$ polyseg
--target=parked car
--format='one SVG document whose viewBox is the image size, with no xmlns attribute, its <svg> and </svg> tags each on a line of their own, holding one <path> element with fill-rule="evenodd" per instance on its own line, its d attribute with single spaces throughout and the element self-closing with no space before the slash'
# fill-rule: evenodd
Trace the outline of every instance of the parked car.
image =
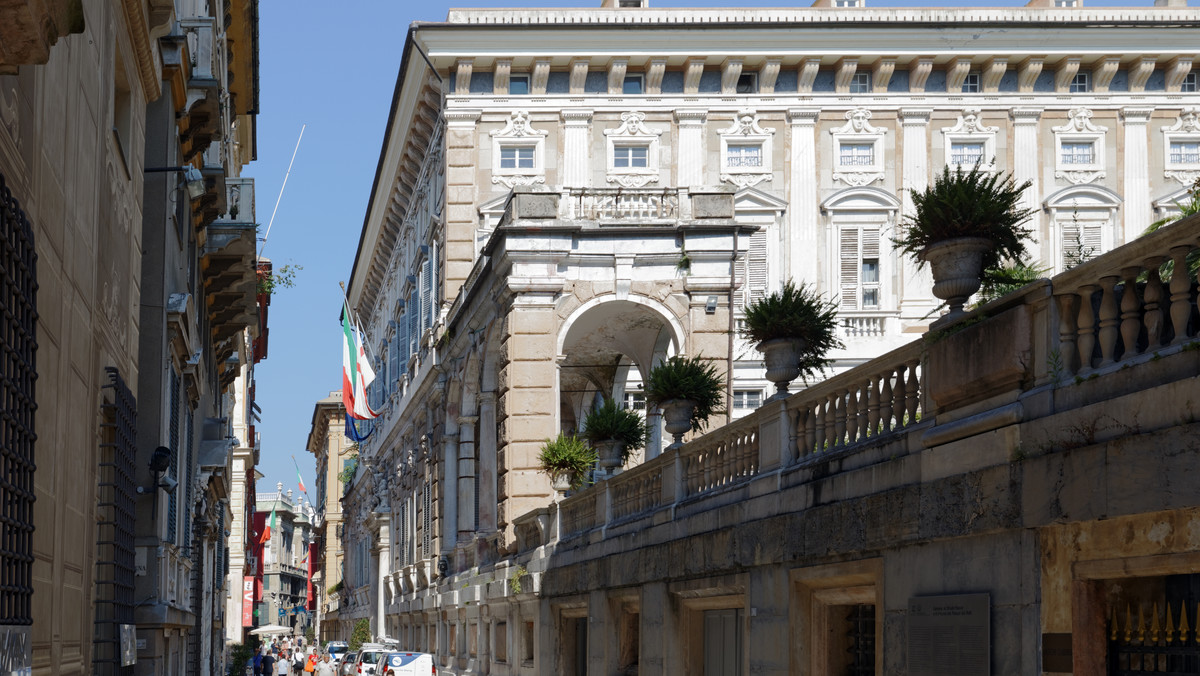
<svg viewBox="0 0 1200 676">
<path fill-rule="evenodd" d="M 365 644 L 358 654 L 355 661 L 356 667 L 355 676 L 376 676 L 377 669 L 383 659 L 389 652 L 386 648 L 380 647 L 366 647 Z"/>
<path fill-rule="evenodd" d="M 387 654 L 383 659 L 380 667 L 382 671 L 376 676 L 417 676 L 436 675 L 437 671 L 432 654 L 396 651 Z"/>
<path fill-rule="evenodd" d="M 331 661 L 336 664 L 340 664 L 343 658 L 349 650 L 348 644 L 343 641 L 331 641 L 326 645 L 325 650 L 331 655 Z"/>
<path fill-rule="evenodd" d="M 354 676 L 358 673 L 357 668 L 356 660 L 358 653 L 356 652 L 349 652 L 345 654 L 338 670 L 339 676 Z"/>
</svg>

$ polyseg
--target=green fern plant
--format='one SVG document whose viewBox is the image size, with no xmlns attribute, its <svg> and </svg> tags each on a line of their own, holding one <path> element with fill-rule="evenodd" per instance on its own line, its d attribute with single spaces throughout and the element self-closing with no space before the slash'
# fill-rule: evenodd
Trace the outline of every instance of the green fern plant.
<svg viewBox="0 0 1200 676">
<path fill-rule="evenodd" d="M 691 431 L 699 431 L 710 416 L 718 413 L 723 399 L 723 382 L 712 363 L 697 355 L 693 357 L 675 356 L 668 359 L 650 371 L 645 384 L 646 399 L 651 404 L 657 406 L 663 402 L 675 399 L 689 400 L 697 403 L 691 417 Z"/>
<path fill-rule="evenodd" d="M 577 489 L 582 486 L 586 473 L 597 461 L 596 452 L 582 439 L 575 435 L 565 435 L 560 433 L 556 439 L 545 439 L 538 458 L 541 470 L 552 477 L 565 474 L 570 476 L 572 489 Z"/>
<path fill-rule="evenodd" d="M 797 286 L 790 279 L 781 290 L 753 301 L 744 311 L 744 325 L 739 334 L 749 342 L 758 343 L 781 338 L 798 339 L 804 342 L 800 360 L 801 376 L 806 380 L 827 366 L 830 361 L 824 357 L 832 349 L 841 348 L 845 346 L 837 337 L 837 306 L 826 300 L 812 287 L 804 284 Z"/>
<path fill-rule="evenodd" d="M 994 299 L 1002 297 L 1027 285 L 1045 277 L 1049 271 L 1048 268 L 1039 267 L 1022 262 L 1016 262 L 984 270 L 981 288 L 978 294 L 976 307 L 981 306 Z"/>
<path fill-rule="evenodd" d="M 1035 211 L 1021 207 L 1021 194 L 1032 185 L 1030 180 L 1018 185 L 1010 174 L 988 174 L 977 165 L 967 172 L 947 166 L 927 189 L 912 193 L 913 213 L 905 218 L 903 233 L 892 239 L 897 248 L 923 264 L 919 254 L 928 247 L 946 240 L 963 237 L 977 237 L 991 240 L 993 248 L 984 254 L 983 269 L 998 268 L 1002 259 L 1021 261 L 1026 253 L 1025 243 L 1032 239 L 1032 232 L 1020 227 Z"/>
<path fill-rule="evenodd" d="M 582 436 L 593 444 L 609 440 L 621 441 L 624 446 L 623 463 L 633 451 L 642 448 L 647 441 L 648 431 L 643 418 L 635 412 L 619 407 L 614 400 L 608 399 L 602 405 L 588 413 L 584 420 Z"/>
</svg>

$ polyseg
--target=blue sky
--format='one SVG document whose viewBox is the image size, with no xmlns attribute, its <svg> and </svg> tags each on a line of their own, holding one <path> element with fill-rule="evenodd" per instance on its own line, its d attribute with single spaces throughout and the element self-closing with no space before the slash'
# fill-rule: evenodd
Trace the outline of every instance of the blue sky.
<svg viewBox="0 0 1200 676">
<path fill-rule="evenodd" d="M 263 412 L 258 427 L 262 444 L 259 491 L 271 491 L 277 482 L 296 490 L 294 456 L 314 498 L 315 461 L 305 450 L 314 403 L 340 387 L 340 281 L 348 281 L 380 149 L 404 37 L 411 21 L 441 21 L 450 7 L 598 7 L 600 0 L 509 0 L 411 1 L 356 0 L 333 7 L 327 0 L 262 0 L 260 7 L 260 113 L 258 117 L 257 159 L 243 174 L 256 178 L 256 214 L 266 229 L 302 125 L 307 126 L 263 253 L 278 266 L 289 264 L 302 266 L 292 288 L 279 290 L 273 297 L 269 316 L 269 356 L 257 369 L 257 401 Z M 1024 1 L 960 2 L 868 0 L 869 7 L 1020 7 Z M 807 6 L 811 2 L 651 0 L 652 7 L 764 6 Z M 1087 0 L 1087 6 L 1152 6 L 1152 0 Z"/>
</svg>

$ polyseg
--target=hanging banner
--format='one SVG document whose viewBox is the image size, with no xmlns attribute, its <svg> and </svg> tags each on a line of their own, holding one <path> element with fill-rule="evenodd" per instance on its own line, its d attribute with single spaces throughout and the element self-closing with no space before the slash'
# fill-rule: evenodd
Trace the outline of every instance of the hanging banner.
<svg viewBox="0 0 1200 676">
<path fill-rule="evenodd" d="M 255 576 L 244 576 L 243 589 L 242 627 L 249 627 L 253 626 L 253 609 L 255 593 Z"/>
</svg>

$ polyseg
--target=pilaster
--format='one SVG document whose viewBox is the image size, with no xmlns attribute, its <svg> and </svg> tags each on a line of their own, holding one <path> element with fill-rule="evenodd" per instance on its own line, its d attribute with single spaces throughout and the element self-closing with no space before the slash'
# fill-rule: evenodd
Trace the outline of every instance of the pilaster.
<svg viewBox="0 0 1200 676">
<path fill-rule="evenodd" d="M 704 144 L 704 128 L 707 112 L 701 109 L 684 109 L 675 111 L 675 118 L 678 125 L 679 143 L 676 181 L 680 187 L 696 187 L 704 184 L 705 155 Z"/>
<path fill-rule="evenodd" d="M 1040 167 L 1039 124 L 1041 109 L 1031 108 L 1016 108 L 1011 111 L 1013 130 L 1013 177 L 1018 186 L 1028 180 L 1031 185 L 1023 192 L 1022 207 L 1034 210 L 1030 225 L 1034 231 L 1034 241 L 1028 244 L 1030 260 L 1043 261 L 1040 242 L 1046 241 L 1046 233 L 1042 232 L 1040 215 L 1041 211 Z"/>
<path fill-rule="evenodd" d="M 902 211 L 896 218 L 899 225 L 904 217 L 913 213 L 912 193 L 924 191 L 928 186 L 929 176 L 928 127 L 933 110 L 926 108 L 914 108 L 900 110 L 902 133 Z M 899 292 L 901 316 L 913 320 L 925 317 L 939 305 L 932 295 L 932 281 L 928 269 L 918 265 L 910 256 L 903 256 L 900 264 L 901 282 Z"/>
<path fill-rule="evenodd" d="M 478 154 L 477 124 L 482 111 L 473 110 L 449 110 L 445 113 L 446 125 L 445 139 L 446 147 L 446 185 L 445 266 L 443 298 L 454 298 L 463 282 L 469 274 L 474 260 L 475 248 L 475 224 L 476 166 Z M 459 73 L 461 81 L 463 62 L 459 63 Z"/>
<path fill-rule="evenodd" d="M 783 268 L 803 278 L 819 278 L 819 263 L 820 237 L 815 130 L 820 111 L 816 108 L 788 109 L 787 114 L 791 132 L 790 178 L 788 189 L 788 199 L 791 207 L 788 211 L 789 226 L 786 233 L 785 247 L 788 259 Z"/>
<path fill-rule="evenodd" d="M 496 484 L 497 470 L 497 438 L 496 415 L 496 397 L 494 392 L 481 392 L 477 397 L 479 413 L 479 436 L 478 440 L 479 456 L 479 494 L 477 498 L 479 506 L 479 520 L 478 531 L 482 533 L 491 533 L 497 530 L 497 488 Z"/>
<path fill-rule="evenodd" d="M 475 511 L 476 505 L 475 480 L 477 468 L 475 456 L 475 425 L 479 420 L 478 416 L 460 416 L 458 420 L 459 430 L 457 468 L 457 485 L 458 521 L 457 538 L 460 542 L 472 538 L 475 532 Z"/>
<path fill-rule="evenodd" d="M 589 176 L 590 142 L 590 128 L 593 114 L 592 110 L 566 109 L 561 112 L 564 127 L 563 160 L 563 187 L 587 187 L 590 183 Z"/>
<path fill-rule="evenodd" d="M 1124 223 L 1122 243 L 1130 242 L 1141 234 L 1149 225 L 1152 213 L 1148 144 L 1148 124 L 1154 109 L 1147 107 L 1129 107 L 1121 109 L 1121 115 L 1124 126 L 1124 185 L 1123 189 L 1124 207 Z"/>
</svg>

